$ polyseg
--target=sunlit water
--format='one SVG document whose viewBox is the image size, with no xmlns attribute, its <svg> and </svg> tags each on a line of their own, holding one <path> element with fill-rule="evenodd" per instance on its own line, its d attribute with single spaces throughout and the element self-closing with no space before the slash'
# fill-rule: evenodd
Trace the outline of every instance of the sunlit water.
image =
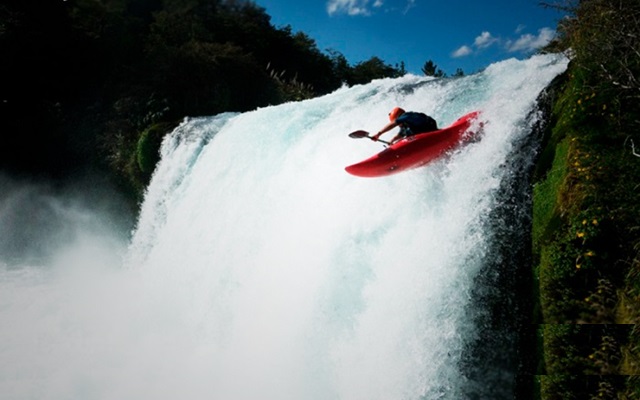
<svg viewBox="0 0 640 400">
<path fill-rule="evenodd" d="M 60 207 L 78 233 L 76 242 L 61 247 L 45 264 L 6 262 L 0 270 L 0 394 L 3 399 L 76 399 L 373 400 L 481 398 L 489 392 L 492 399 L 508 398 L 515 371 L 514 365 L 482 365 L 480 369 L 492 371 L 479 380 L 475 363 L 483 360 L 469 355 L 485 333 L 477 323 L 485 305 L 477 297 L 479 277 L 492 265 L 495 210 L 505 203 L 503 185 L 513 177 L 512 160 L 536 121 L 535 100 L 547 84 L 566 68 L 567 59 L 549 55 L 495 63 L 483 72 L 462 78 L 434 80 L 425 77 L 407 76 L 339 90 L 320 98 L 243 113 L 185 120 L 163 143 L 162 158 L 148 189 L 132 239 L 120 243 L 99 217 L 83 215 L 75 205 L 63 202 Z M 469 111 L 482 110 L 486 125 L 481 139 L 428 166 L 385 178 L 357 178 L 345 173 L 344 167 L 382 150 L 382 144 L 347 136 L 357 128 L 377 132 L 394 106 L 429 113 L 444 127 Z M 0 216 L 6 220 L 14 208 L 4 207 Z M 495 352 L 514 350 L 507 342 Z"/>
</svg>

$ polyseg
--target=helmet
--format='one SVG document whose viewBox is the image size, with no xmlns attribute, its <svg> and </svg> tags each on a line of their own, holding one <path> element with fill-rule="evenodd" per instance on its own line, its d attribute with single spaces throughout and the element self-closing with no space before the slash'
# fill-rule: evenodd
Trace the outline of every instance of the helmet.
<svg viewBox="0 0 640 400">
<path fill-rule="evenodd" d="M 396 119 L 405 112 L 402 108 L 399 107 L 395 107 L 389 114 L 389 118 L 391 122 L 395 122 Z"/>
</svg>

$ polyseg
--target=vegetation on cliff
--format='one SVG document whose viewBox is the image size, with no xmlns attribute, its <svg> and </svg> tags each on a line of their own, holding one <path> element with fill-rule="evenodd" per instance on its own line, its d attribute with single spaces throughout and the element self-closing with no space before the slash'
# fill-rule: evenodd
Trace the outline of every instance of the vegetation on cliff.
<svg viewBox="0 0 640 400">
<path fill-rule="evenodd" d="M 635 148 L 640 141 L 640 3 L 635 0 L 585 0 L 563 2 L 561 6 L 573 15 L 559 24 L 561 35 L 551 49 L 569 51 L 572 59 L 552 112 L 553 119 L 535 178 L 533 244 L 539 288 L 539 333 L 542 344 L 539 382 L 541 399 L 629 399 L 640 397 L 640 330 L 636 324 L 640 322 L 640 204 L 637 193 L 640 182 L 640 156 Z"/>
</svg>

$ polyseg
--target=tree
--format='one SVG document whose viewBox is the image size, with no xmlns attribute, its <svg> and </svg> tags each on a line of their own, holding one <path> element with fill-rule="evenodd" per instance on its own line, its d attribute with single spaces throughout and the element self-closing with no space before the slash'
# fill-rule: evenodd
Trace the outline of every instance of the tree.
<svg viewBox="0 0 640 400">
<path fill-rule="evenodd" d="M 640 3 L 636 0 L 593 0 L 587 1 L 565 0 L 556 4 L 542 3 L 547 7 L 557 8 L 571 13 L 573 17 L 564 19 L 558 26 L 559 38 L 543 50 L 554 51 L 570 49 L 575 55 L 574 62 L 584 70 L 592 73 L 595 78 L 592 83 L 594 90 L 605 90 L 599 87 L 606 82 L 621 97 L 636 103 L 640 95 Z"/>
<path fill-rule="evenodd" d="M 444 72 L 440 69 L 437 66 L 432 60 L 427 60 L 421 70 L 427 76 L 440 77 L 444 77 L 446 76 Z"/>
<path fill-rule="evenodd" d="M 331 60 L 333 72 L 334 74 L 341 83 L 347 83 L 352 81 L 351 74 L 351 67 L 348 62 L 346 58 L 343 54 L 336 50 L 328 49 L 327 52 L 329 55 Z"/>
<path fill-rule="evenodd" d="M 407 73 L 406 68 L 404 61 L 401 61 L 399 65 L 397 63 L 395 67 L 397 71 L 397 72 L 400 76 L 404 75 Z"/>
<path fill-rule="evenodd" d="M 388 78 L 392 78 L 401 76 L 401 71 L 385 63 L 380 58 L 373 56 L 369 60 L 358 63 L 353 67 L 352 72 L 353 81 L 349 84 L 362 84 L 367 83 L 374 79 Z"/>
<path fill-rule="evenodd" d="M 302 32 L 293 32 L 290 26 L 275 28 L 265 10 L 250 0 L 30 0 L 8 0 L 0 5 L 0 54 L 4 55 L 0 68 L 0 115 L 7 125 L 0 136 L 14 145 L 0 148 L 0 166 L 17 170 L 54 171 L 77 170 L 80 163 L 100 163 L 119 173 L 130 175 L 130 155 L 142 133 L 152 126 L 170 126 L 185 116 L 210 115 L 226 111 L 244 111 L 285 101 L 298 100 L 328 93 L 345 83 L 349 85 L 367 83 L 374 79 L 400 76 L 406 73 L 404 63 L 392 67 L 375 56 L 352 67 L 343 55 L 335 51 L 321 52 L 312 38 Z M 26 129 L 30 135 L 17 135 Z"/>
<path fill-rule="evenodd" d="M 456 71 L 453 76 L 456 77 L 461 77 L 465 75 L 463 70 L 461 68 L 457 68 Z"/>
</svg>

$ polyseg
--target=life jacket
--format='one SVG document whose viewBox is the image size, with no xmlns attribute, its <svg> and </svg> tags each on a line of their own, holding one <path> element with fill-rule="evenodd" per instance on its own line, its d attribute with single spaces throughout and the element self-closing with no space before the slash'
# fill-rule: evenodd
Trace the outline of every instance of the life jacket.
<svg viewBox="0 0 640 400">
<path fill-rule="evenodd" d="M 403 136 L 411 136 L 420 133 L 433 131 L 438 129 L 436 121 L 432 117 L 420 112 L 405 112 L 396 119 L 396 122 L 401 126 L 400 133 Z"/>
</svg>

